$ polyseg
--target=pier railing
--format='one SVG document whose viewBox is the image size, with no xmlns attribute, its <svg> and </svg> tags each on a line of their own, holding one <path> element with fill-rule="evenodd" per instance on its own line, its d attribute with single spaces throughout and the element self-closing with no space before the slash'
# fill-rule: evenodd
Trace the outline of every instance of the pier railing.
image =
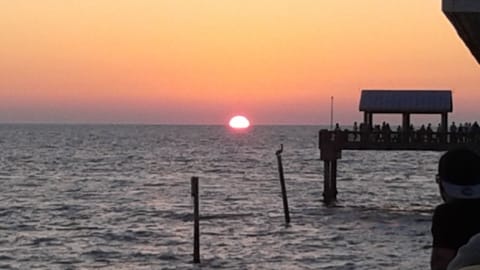
<svg viewBox="0 0 480 270">
<path fill-rule="evenodd" d="M 446 150 L 453 147 L 467 145 L 476 147 L 480 146 L 480 133 L 438 132 L 389 132 L 375 131 L 365 132 L 344 130 L 340 131 L 321 130 L 319 133 L 319 147 L 320 149 L 333 145 L 339 150 L 345 149 L 348 150 L 426 150 L 439 151 Z"/>
</svg>

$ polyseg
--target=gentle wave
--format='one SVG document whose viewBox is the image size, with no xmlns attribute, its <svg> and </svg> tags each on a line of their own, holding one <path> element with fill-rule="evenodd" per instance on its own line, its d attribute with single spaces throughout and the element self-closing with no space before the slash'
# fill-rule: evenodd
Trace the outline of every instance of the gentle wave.
<svg viewBox="0 0 480 270">
<path fill-rule="evenodd" d="M 317 146 L 317 127 L 255 127 L 248 133 L 232 133 L 222 126 L 150 126 L 0 125 L 0 199 L 3 203 L 0 207 L 0 268 L 5 269 L 262 269 L 427 269 L 430 250 L 430 225 L 432 208 L 441 201 L 433 178 L 440 153 L 432 152 L 343 151 L 338 167 L 338 207 L 328 208 L 322 205 L 323 167 Z M 200 178 L 201 265 L 192 265 L 192 204 L 190 180 L 193 175 Z M 292 224 L 285 227 L 275 152 L 284 144 L 283 160 Z"/>
</svg>

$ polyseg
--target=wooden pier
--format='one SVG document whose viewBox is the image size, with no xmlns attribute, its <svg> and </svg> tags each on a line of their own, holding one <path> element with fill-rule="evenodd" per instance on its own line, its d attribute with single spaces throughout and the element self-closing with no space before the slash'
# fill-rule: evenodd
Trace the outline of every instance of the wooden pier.
<svg viewBox="0 0 480 270">
<path fill-rule="evenodd" d="M 319 130 L 319 139 L 320 158 L 324 163 L 324 202 L 328 205 L 337 200 L 337 161 L 342 157 L 342 150 L 400 150 L 423 151 L 444 151 L 457 147 L 469 147 L 475 149 L 480 149 L 480 128 L 476 122 L 469 131 L 453 129 L 448 133 L 448 113 L 452 111 L 452 100 L 451 91 L 445 90 L 426 91 L 422 90 L 394 90 L 363 90 L 360 102 L 360 111 L 364 111 L 364 122 L 355 131 L 343 130 L 338 127 L 334 130 Z M 441 120 L 437 129 L 433 131 L 429 125 L 428 129 L 424 128 L 414 131 L 410 121 L 410 114 L 439 114 Z M 373 114 L 402 114 L 402 126 L 396 131 L 373 124 Z"/>
<path fill-rule="evenodd" d="M 342 157 L 342 150 L 400 150 L 423 151 L 444 151 L 458 147 L 468 147 L 474 149 L 480 149 L 480 133 L 464 133 L 466 134 L 436 132 L 420 137 L 416 133 L 408 134 L 397 132 L 390 132 L 389 134 L 369 132 L 339 131 L 319 130 L 319 140 L 320 158 L 324 163 L 324 190 L 323 195 L 325 204 L 330 204 L 336 200 L 337 194 L 337 161 Z"/>
</svg>

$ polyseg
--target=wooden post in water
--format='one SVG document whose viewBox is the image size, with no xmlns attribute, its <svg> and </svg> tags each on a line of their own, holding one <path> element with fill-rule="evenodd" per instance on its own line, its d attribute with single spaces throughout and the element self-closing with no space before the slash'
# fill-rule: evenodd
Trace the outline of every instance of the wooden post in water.
<svg viewBox="0 0 480 270">
<path fill-rule="evenodd" d="M 335 159 L 331 161 L 331 174 L 332 182 L 331 186 L 332 190 L 333 201 L 336 201 L 337 199 L 337 163 L 337 159 Z"/>
<path fill-rule="evenodd" d="M 319 136 L 320 159 L 324 161 L 324 192 L 323 190 L 324 204 L 329 205 L 336 201 L 337 191 L 337 185 L 336 181 L 337 175 L 337 161 L 341 156 L 340 143 L 346 140 L 345 134 L 341 132 L 336 132 L 333 136 L 326 130 L 321 130 Z"/>
<path fill-rule="evenodd" d="M 331 168 L 330 170 L 331 165 L 331 161 L 327 160 L 324 160 L 324 184 L 323 195 L 324 201 L 327 205 L 328 204 L 333 201 L 332 190 L 331 185 L 332 183 L 330 174 L 331 172 Z"/>
<path fill-rule="evenodd" d="M 194 224 L 194 228 L 193 259 L 193 263 L 200 263 L 200 239 L 199 218 L 199 187 L 198 182 L 199 178 L 197 177 L 192 177 L 191 180 L 191 194 L 193 198 L 193 208 L 194 212 L 193 214 Z"/>
<path fill-rule="evenodd" d="M 337 190 L 336 175 L 336 160 L 324 160 L 324 193 L 323 191 L 324 203 L 327 205 L 329 205 L 336 201 Z"/>
<path fill-rule="evenodd" d="M 289 212 L 288 201 L 284 177 L 283 166 L 282 161 L 281 154 L 283 150 L 283 144 L 281 144 L 281 146 L 280 150 L 277 150 L 276 153 L 278 164 L 278 168 L 280 180 L 282 194 L 284 211 L 285 218 L 286 224 L 287 226 L 290 222 L 290 217 Z"/>
</svg>

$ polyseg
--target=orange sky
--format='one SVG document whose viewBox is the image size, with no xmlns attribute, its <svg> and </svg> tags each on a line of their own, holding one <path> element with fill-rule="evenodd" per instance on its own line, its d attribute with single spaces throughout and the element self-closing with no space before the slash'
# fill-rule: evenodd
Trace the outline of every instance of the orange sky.
<svg viewBox="0 0 480 270">
<path fill-rule="evenodd" d="M 348 124 L 363 117 L 358 111 L 360 89 L 452 89 L 454 93 L 454 113 L 451 119 L 459 121 L 480 120 L 480 68 L 441 11 L 441 0 L 367 0 L 363 1 L 353 0 L 194 0 L 190 1 L 168 0 L 38 0 L 2 1 L 0 14 L 0 122 L 118 123 L 187 124 L 226 124 L 230 116 L 239 113 L 247 115 L 254 124 L 328 124 L 330 120 L 330 97 L 335 96 L 335 120 Z"/>
</svg>

